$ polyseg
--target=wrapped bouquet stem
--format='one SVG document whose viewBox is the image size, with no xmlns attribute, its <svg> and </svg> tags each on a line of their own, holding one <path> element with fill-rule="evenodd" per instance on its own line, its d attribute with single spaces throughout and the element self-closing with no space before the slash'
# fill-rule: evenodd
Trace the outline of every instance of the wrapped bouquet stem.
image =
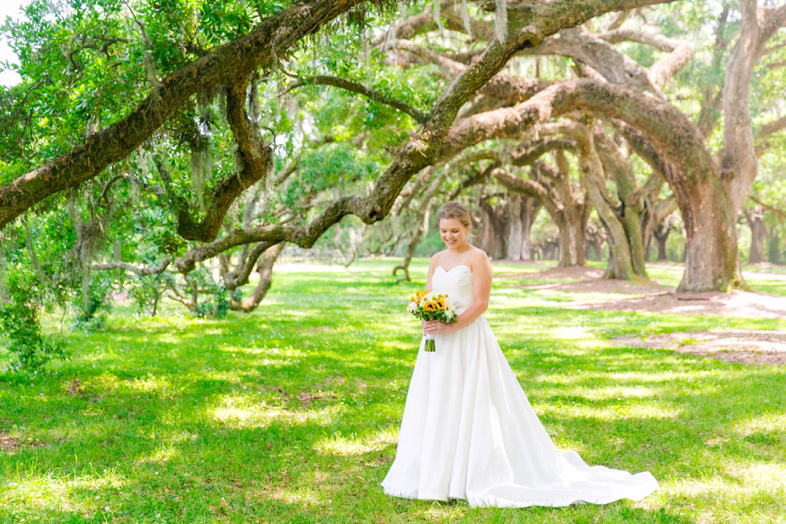
<svg viewBox="0 0 786 524">
<path fill-rule="evenodd" d="M 447 294 L 437 294 L 427 290 L 421 292 L 417 292 L 409 298 L 409 302 L 407 308 L 407 312 L 419 319 L 428 321 L 435 320 L 445 323 L 450 323 L 456 320 L 457 314 L 453 305 L 449 300 Z M 435 339 L 434 335 L 428 334 L 424 334 L 425 344 L 424 351 L 429 352 L 435 352 Z"/>
</svg>

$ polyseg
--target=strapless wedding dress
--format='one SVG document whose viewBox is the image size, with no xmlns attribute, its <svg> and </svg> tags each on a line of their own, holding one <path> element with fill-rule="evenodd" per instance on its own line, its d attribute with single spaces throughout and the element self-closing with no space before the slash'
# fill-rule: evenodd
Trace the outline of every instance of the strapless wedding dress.
<svg viewBox="0 0 786 524">
<path fill-rule="evenodd" d="M 436 352 L 424 352 L 421 344 L 408 392 L 399 437 L 396 458 L 382 484 L 385 493 L 392 496 L 432 500 L 465 499 L 473 506 L 521 507 L 532 506 L 565 506 L 578 501 L 603 504 L 625 498 L 638 501 L 658 488 L 657 480 L 648 472 L 634 474 L 601 466 L 588 466 L 576 452 L 558 450 L 543 427 L 505 358 L 485 318 L 481 315 L 469 325 L 451 334 L 435 336 Z M 431 278 L 433 291 L 447 294 L 460 314 L 473 303 L 472 273 L 469 267 L 461 265 L 447 271 L 439 266 Z"/>
</svg>

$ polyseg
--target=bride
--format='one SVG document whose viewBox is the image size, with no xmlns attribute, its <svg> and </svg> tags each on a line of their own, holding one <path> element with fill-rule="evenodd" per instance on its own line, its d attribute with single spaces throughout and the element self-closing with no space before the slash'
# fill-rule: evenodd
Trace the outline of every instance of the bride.
<svg viewBox="0 0 786 524">
<path fill-rule="evenodd" d="M 440 235 L 447 248 L 432 257 L 428 272 L 427 289 L 447 294 L 459 314 L 456 322 L 445 324 L 438 321 L 423 321 L 423 333 L 435 335 L 436 353 L 419 351 L 406 400 L 395 460 L 382 484 L 385 493 L 392 496 L 430 500 L 467 499 L 471 506 L 524 507 L 529 506 L 565 506 L 578 501 L 603 504 L 624 498 L 640 500 L 658 488 L 656 479 L 648 472 L 633 474 L 600 466 L 588 466 L 575 452 L 557 450 L 534 412 L 482 314 L 488 307 L 492 277 L 491 266 L 485 253 L 467 242 L 470 220 L 467 210 L 458 202 L 448 202 L 439 213 Z"/>
</svg>

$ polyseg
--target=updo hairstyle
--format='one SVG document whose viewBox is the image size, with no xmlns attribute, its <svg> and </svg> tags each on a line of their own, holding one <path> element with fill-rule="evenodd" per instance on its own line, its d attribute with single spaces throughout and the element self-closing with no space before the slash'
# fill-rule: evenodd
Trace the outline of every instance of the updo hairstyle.
<svg viewBox="0 0 786 524">
<path fill-rule="evenodd" d="M 452 201 L 444 204 L 438 215 L 438 220 L 447 219 L 457 219 L 463 226 L 468 227 L 470 226 L 471 222 L 470 216 L 468 211 L 460 202 Z"/>
</svg>

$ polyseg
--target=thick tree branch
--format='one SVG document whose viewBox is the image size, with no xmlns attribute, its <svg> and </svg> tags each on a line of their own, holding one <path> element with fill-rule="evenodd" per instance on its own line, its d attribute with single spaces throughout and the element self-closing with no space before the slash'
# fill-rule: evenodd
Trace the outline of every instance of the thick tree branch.
<svg viewBox="0 0 786 524">
<path fill-rule="evenodd" d="M 786 115 L 776 120 L 768 123 L 763 126 L 757 137 L 760 140 L 764 139 L 775 133 L 780 131 L 786 128 Z"/>
<path fill-rule="evenodd" d="M 553 83 L 532 78 L 526 78 L 505 73 L 497 73 L 479 89 L 481 94 L 498 100 L 503 100 L 509 104 L 516 104 L 527 100 Z M 438 66 L 443 77 L 451 80 L 466 70 L 467 66 L 462 63 L 408 41 L 398 41 L 397 47 L 419 57 L 424 61 Z"/>
<path fill-rule="evenodd" d="M 296 88 L 309 85 L 327 85 L 340 88 L 363 96 L 372 100 L 392 107 L 411 116 L 415 120 L 420 123 L 425 123 L 427 119 L 427 115 L 401 101 L 365 87 L 357 83 L 353 82 L 338 77 L 330 76 L 318 75 L 299 79 L 284 90 L 283 94 L 287 93 Z"/>
<path fill-rule="evenodd" d="M 761 57 L 771 54 L 777 51 L 786 47 L 786 42 L 781 42 L 781 43 L 773 45 L 769 47 L 764 48 L 761 53 Z"/>
<path fill-rule="evenodd" d="M 521 53 L 529 55 L 559 55 L 573 58 L 588 65 L 603 76 L 608 81 L 642 91 L 659 95 L 659 90 L 652 85 L 648 75 L 648 70 L 626 55 L 613 47 L 610 43 L 580 29 L 567 29 L 561 31 L 558 37 L 554 36 L 544 40 L 539 46 Z"/>
<path fill-rule="evenodd" d="M 122 262 L 114 262 L 106 264 L 91 265 L 91 270 L 99 270 L 122 269 L 132 272 L 140 276 L 144 276 L 163 273 L 169 266 L 172 262 L 172 258 L 167 258 L 161 262 L 158 266 L 150 267 L 137 267 L 131 264 Z"/>
<path fill-rule="evenodd" d="M 766 44 L 775 34 L 780 29 L 786 25 L 786 4 L 776 7 L 761 7 L 757 8 L 755 15 L 757 19 L 757 23 L 760 29 L 758 47 L 757 58 L 761 56 L 767 51 Z"/>
<path fill-rule="evenodd" d="M 231 298 L 230 301 L 230 309 L 247 313 L 253 311 L 260 303 L 264 299 L 272 284 L 273 265 L 283 249 L 285 244 L 281 243 L 271 247 L 267 247 L 263 250 L 262 259 L 256 267 L 260 277 L 259 281 L 251 296 L 239 302 Z"/>
<path fill-rule="evenodd" d="M 456 199 L 465 189 L 484 182 L 490 177 L 492 172 L 501 165 L 499 162 L 493 162 L 486 167 L 483 171 L 477 171 L 469 178 L 461 181 L 457 187 L 450 193 L 448 199 L 452 201 Z"/>
<path fill-rule="evenodd" d="M 661 0 L 555 0 L 545 3 L 510 6 L 508 39 L 504 42 L 494 41 L 465 69 L 457 76 L 431 109 L 428 121 L 402 145 L 391 165 L 379 178 L 375 187 L 367 197 L 353 195 L 341 198 L 328 205 L 322 213 L 303 228 L 265 226 L 249 232 L 236 231 L 204 247 L 209 248 L 176 263 L 178 270 L 187 272 L 190 265 L 210 255 L 208 250 L 247 242 L 290 241 L 302 247 L 310 247 L 326 229 L 348 214 L 354 214 L 366 223 L 375 223 L 388 214 L 397 196 L 411 176 L 439 159 L 443 143 L 460 108 L 471 97 L 502 68 L 516 51 L 536 45 L 544 38 L 563 28 L 576 26 L 602 13 L 665 2 Z M 217 83 L 234 84 L 237 78 L 245 78 L 255 69 L 266 64 L 305 35 L 314 31 L 322 24 L 360 2 L 356 1 L 321 0 L 312 4 L 299 4 L 283 12 L 296 20 L 273 16 L 251 33 L 190 64 L 167 78 L 162 88 L 158 89 L 128 119 L 94 135 L 99 137 L 45 168 L 22 177 L 16 184 L 24 183 L 28 191 L 21 191 L 27 200 L 17 199 L 0 212 L 0 226 L 7 223 L 35 202 L 62 189 L 89 179 L 110 163 L 125 156 L 153 133 L 169 115 L 191 95 Z M 59 182 L 38 193 L 45 176 L 51 178 L 56 175 Z M 0 203 L 7 204 L 8 187 L 0 190 Z M 96 158 L 92 158 L 96 151 L 103 152 Z"/>
<path fill-rule="evenodd" d="M 697 121 L 697 125 L 703 136 L 709 139 L 713 129 L 719 118 L 721 113 L 723 92 L 722 84 L 716 93 L 717 86 L 713 83 L 708 83 L 701 88 L 702 96 L 701 107 Z M 724 34 L 728 22 L 729 12 L 729 6 L 724 6 L 719 18 L 717 26 L 715 30 L 715 41 L 713 49 L 712 66 L 713 69 L 720 69 L 724 51 L 730 43 L 730 38 Z"/>
<path fill-rule="evenodd" d="M 763 208 L 775 213 L 782 218 L 786 218 L 786 211 L 770 205 L 763 202 L 755 196 L 749 195 L 748 194 L 748 198 L 755 203 L 759 205 Z"/>
<path fill-rule="evenodd" d="M 227 105 L 227 118 L 238 147 L 236 173 L 218 184 L 212 189 L 208 207 L 202 220 L 195 221 L 187 207 L 182 201 L 177 204 L 178 219 L 178 233 L 183 239 L 207 242 L 213 241 L 219 233 L 225 215 L 235 199 L 247 189 L 266 177 L 273 164 L 273 149 L 263 142 L 257 130 L 251 125 L 245 110 L 246 81 L 231 84 L 227 89 L 226 101 Z"/>
<path fill-rule="evenodd" d="M 182 257 L 175 261 L 176 269 L 182 273 L 188 273 L 195 267 L 196 263 L 209 259 L 235 246 L 259 242 L 267 242 L 276 243 L 294 238 L 300 233 L 300 229 L 292 226 L 267 225 L 245 230 L 234 230 L 218 240 L 191 250 Z"/>
<path fill-rule="evenodd" d="M 145 141 L 194 94 L 236 77 L 245 77 L 258 68 L 269 66 L 294 44 L 326 23 L 364 1 L 360 0 L 315 0 L 308 3 L 299 3 L 266 19 L 250 33 L 219 48 L 215 51 L 184 66 L 166 77 L 162 83 L 125 118 L 89 136 L 82 145 L 45 166 L 28 172 L 0 189 L 0 229 L 34 204 L 55 193 L 76 186 L 100 173 L 105 167 L 129 155 Z"/>
<path fill-rule="evenodd" d="M 771 71 L 777 69 L 781 68 L 785 66 L 786 66 L 786 60 L 782 60 L 782 61 L 773 62 L 768 64 L 766 64 L 767 69 Z"/>
</svg>

